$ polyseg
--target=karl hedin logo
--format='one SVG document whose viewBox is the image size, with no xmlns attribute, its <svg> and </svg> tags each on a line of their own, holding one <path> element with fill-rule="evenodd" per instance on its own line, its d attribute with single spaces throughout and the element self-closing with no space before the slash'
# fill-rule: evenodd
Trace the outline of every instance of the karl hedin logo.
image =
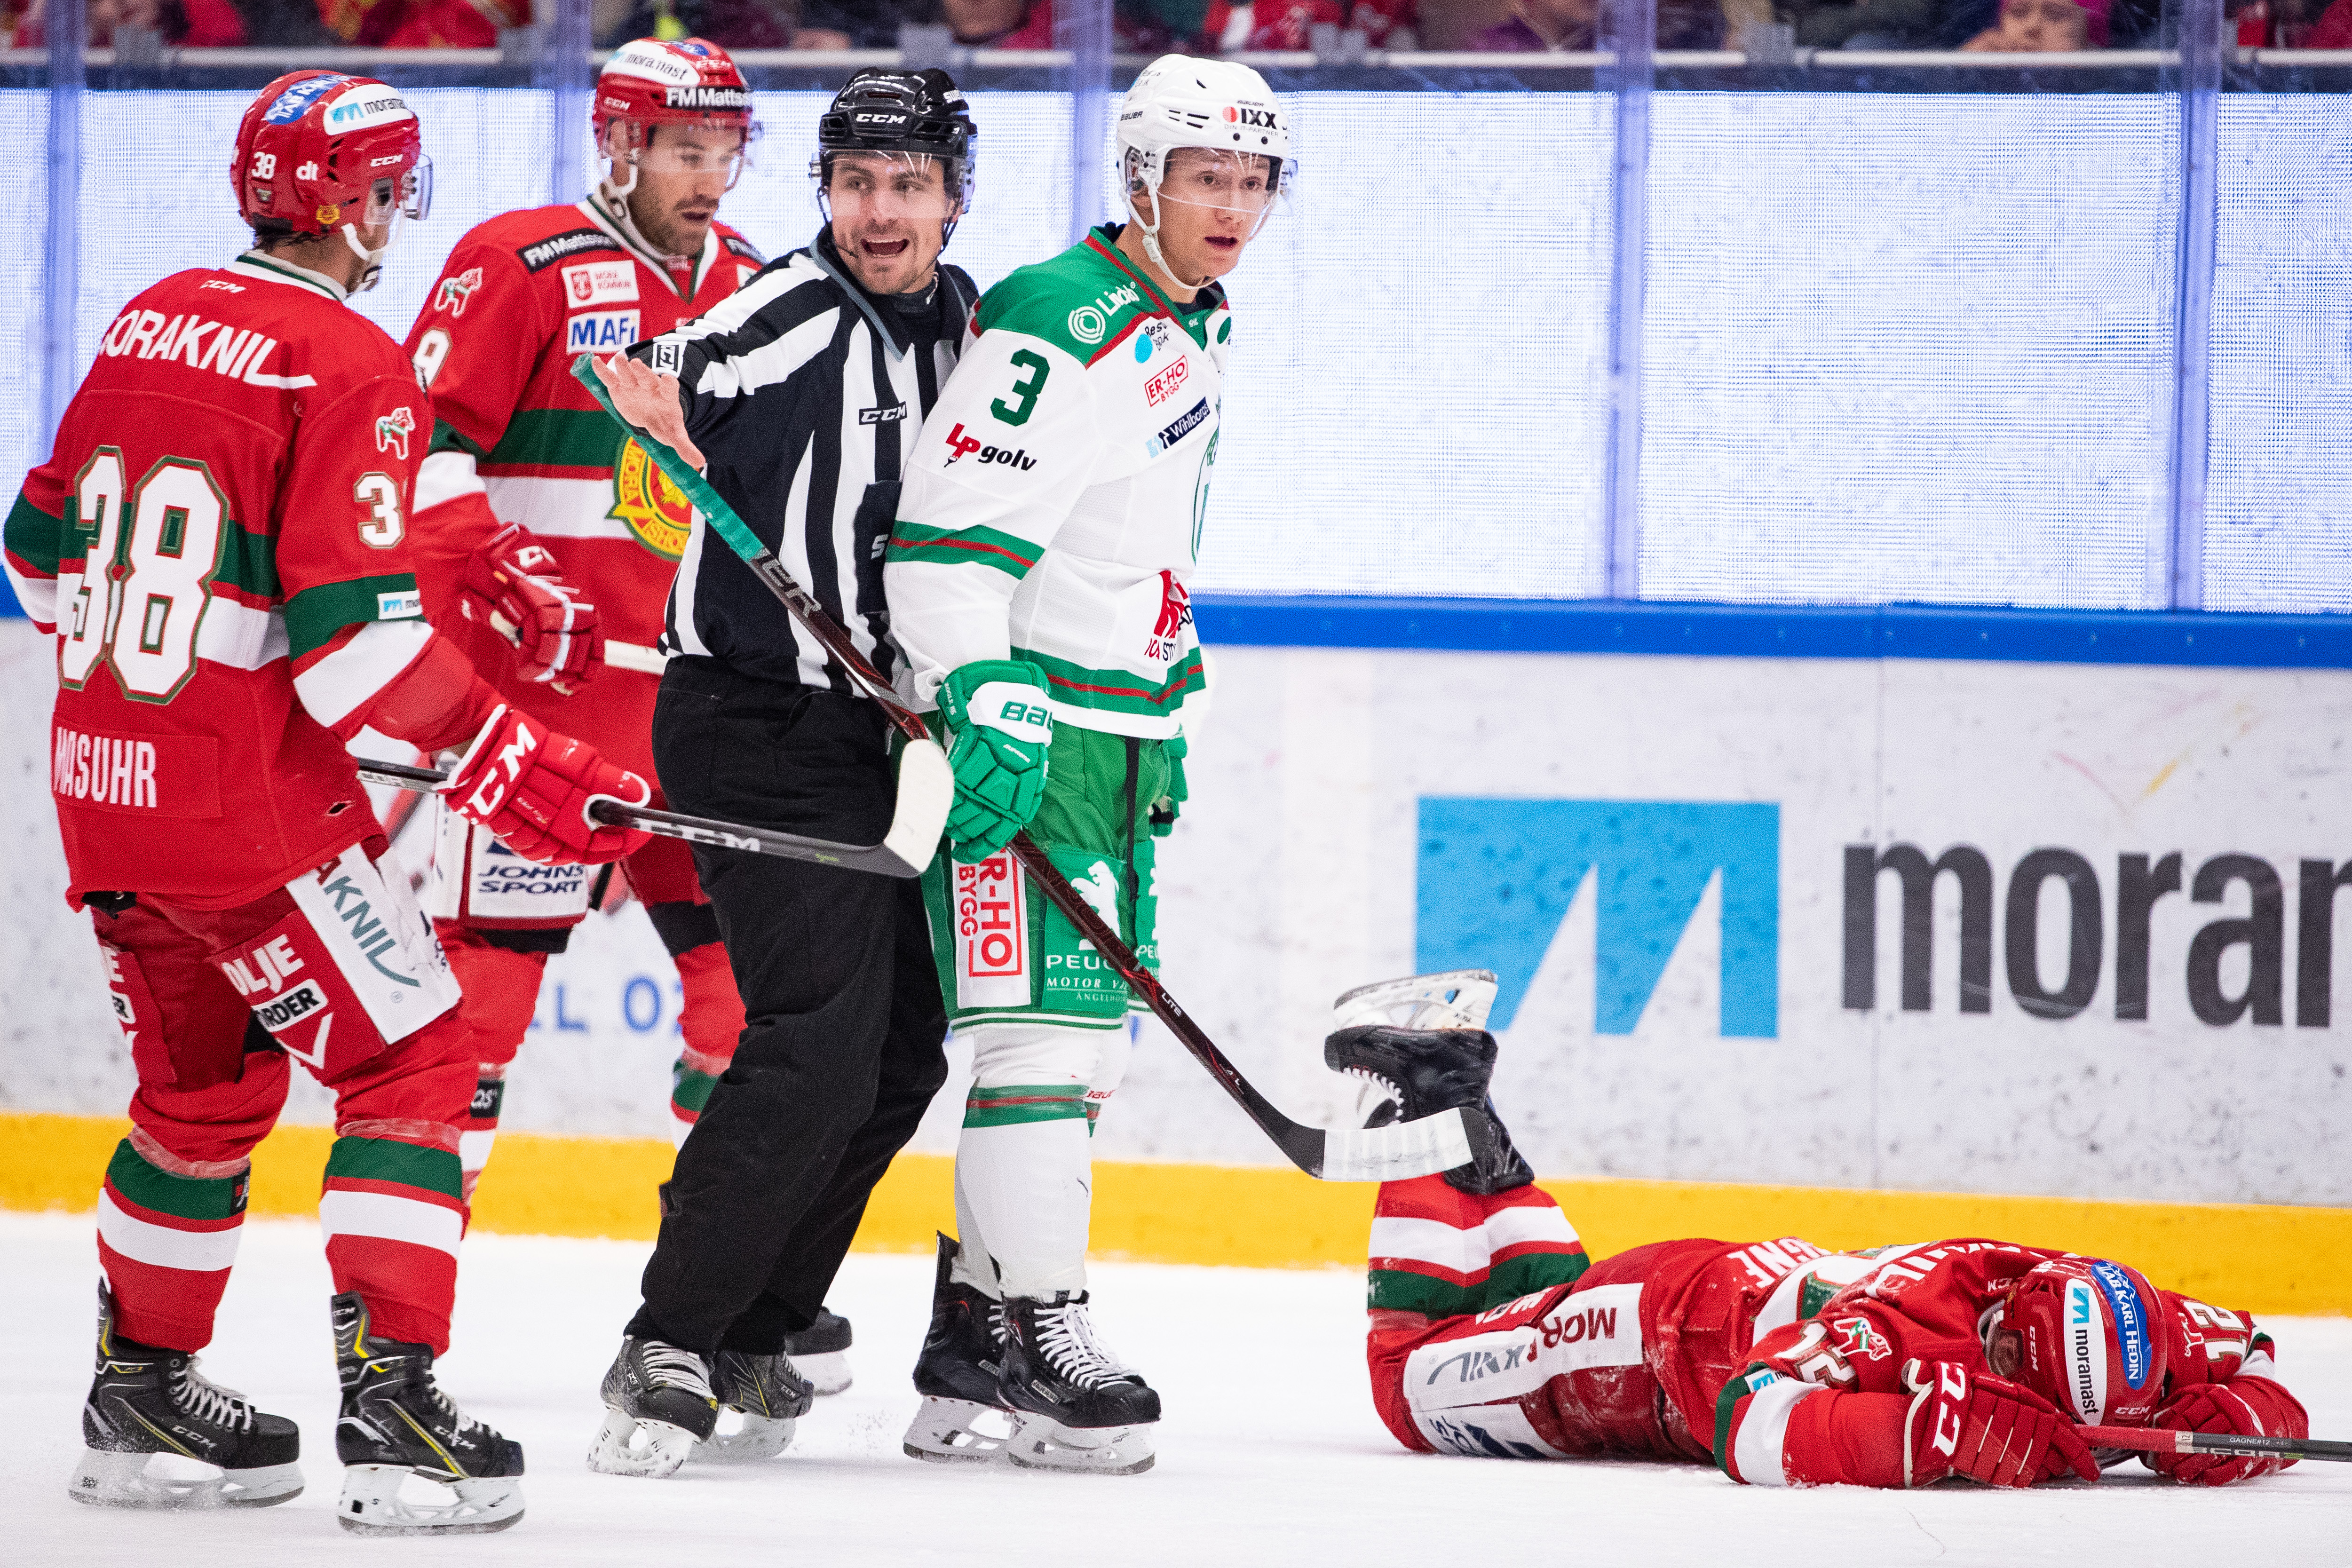
<svg viewBox="0 0 2352 1568">
<path fill-rule="evenodd" d="M 1633 1033 L 1710 880 L 1721 877 L 1719 1033 L 1729 1037 L 1772 1037 L 1777 1035 L 1780 811 L 1779 805 L 1431 796 L 1418 803 L 1416 968 L 1423 973 L 1473 967 L 1492 968 L 1501 980 L 1490 1026 L 1508 1028 L 1580 886 L 1597 869 L 1594 1029 L 1601 1035 Z"/>
</svg>

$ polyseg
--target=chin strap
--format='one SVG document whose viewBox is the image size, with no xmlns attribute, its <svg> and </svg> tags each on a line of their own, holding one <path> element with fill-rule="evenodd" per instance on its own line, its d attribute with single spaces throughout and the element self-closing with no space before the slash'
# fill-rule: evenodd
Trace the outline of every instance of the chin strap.
<svg viewBox="0 0 2352 1568">
<path fill-rule="evenodd" d="M 351 286 L 349 292 L 354 294 L 372 290 L 380 280 L 385 258 L 392 247 L 398 226 L 398 216 L 396 213 L 388 225 L 385 244 L 380 247 L 370 249 L 358 237 L 355 225 L 347 223 L 341 226 L 341 231 L 349 248 L 362 262 L 362 270 L 358 279 Z"/>
<path fill-rule="evenodd" d="M 1127 193 L 1127 205 L 1132 222 L 1143 233 L 1145 248 L 1148 258 L 1165 277 L 1174 279 L 1183 286 L 1196 289 L 1205 287 L 1211 280 L 1207 276 L 1198 280 L 1186 279 L 1170 264 L 1158 241 L 1158 225 L 1144 223 L 1132 189 Z M 1157 205 L 1158 195 L 1156 189 L 1152 193 Z"/>
<path fill-rule="evenodd" d="M 630 179 L 626 186 L 614 186 L 608 178 L 598 183 L 597 196 L 604 214 L 622 232 L 625 237 L 648 256 L 658 258 L 679 256 L 690 260 L 694 257 L 689 253 L 670 252 L 654 244 L 636 225 L 626 197 L 635 189 L 637 174 L 635 164 L 629 164 Z"/>
</svg>

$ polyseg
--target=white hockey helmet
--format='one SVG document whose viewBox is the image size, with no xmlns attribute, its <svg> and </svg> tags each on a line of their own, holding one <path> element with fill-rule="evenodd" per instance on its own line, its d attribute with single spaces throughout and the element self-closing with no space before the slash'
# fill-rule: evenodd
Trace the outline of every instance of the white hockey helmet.
<svg viewBox="0 0 2352 1568">
<path fill-rule="evenodd" d="M 1168 54 L 1145 68 L 1124 97 L 1116 125 L 1123 188 L 1130 216 L 1144 229 L 1146 248 L 1158 265 L 1167 266 L 1158 247 L 1157 223 L 1144 225 L 1136 205 L 1137 188 L 1156 195 L 1160 191 L 1169 152 L 1183 147 L 1264 156 L 1271 161 L 1269 185 L 1277 200 L 1297 175 L 1286 119 L 1270 87 L 1255 69 L 1234 61 Z"/>
</svg>

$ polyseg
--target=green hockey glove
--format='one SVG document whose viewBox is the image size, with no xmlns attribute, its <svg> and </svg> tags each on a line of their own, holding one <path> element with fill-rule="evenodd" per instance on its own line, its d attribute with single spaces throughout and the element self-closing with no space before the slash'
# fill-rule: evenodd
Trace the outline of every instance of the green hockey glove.
<svg viewBox="0 0 2352 1568">
<path fill-rule="evenodd" d="M 1183 803 L 1189 798 L 1184 765 L 1188 749 L 1185 738 L 1180 734 L 1163 744 L 1162 754 L 1170 763 L 1171 770 L 1168 791 L 1152 804 L 1149 813 L 1150 829 L 1153 837 L 1165 837 L 1171 835 Z"/>
<path fill-rule="evenodd" d="M 950 729 L 949 758 L 957 790 L 946 826 L 956 861 L 977 862 L 995 854 L 1035 816 L 1044 796 L 1052 734 L 1052 721 L 1045 671 L 1031 662 L 1016 660 L 982 660 L 955 668 L 940 689 L 940 704 Z"/>
</svg>

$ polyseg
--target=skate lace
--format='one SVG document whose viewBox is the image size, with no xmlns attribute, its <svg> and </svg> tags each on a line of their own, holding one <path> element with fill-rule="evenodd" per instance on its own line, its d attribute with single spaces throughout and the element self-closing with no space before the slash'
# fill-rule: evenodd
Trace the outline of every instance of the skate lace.
<svg viewBox="0 0 2352 1568">
<path fill-rule="evenodd" d="M 1038 1346 L 1056 1373 L 1067 1382 L 1082 1386 L 1097 1387 L 1129 1374 L 1131 1370 L 1094 1331 L 1083 1299 L 1060 1307 L 1040 1309 L 1035 1316 Z"/>
<path fill-rule="evenodd" d="M 701 1357 L 681 1348 L 650 1341 L 643 1350 L 643 1363 L 649 1381 L 677 1387 L 705 1399 L 716 1398 Z"/>
<path fill-rule="evenodd" d="M 247 1398 L 236 1391 L 216 1385 L 196 1372 L 196 1361 L 193 1357 L 177 1373 L 173 1381 L 173 1397 L 180 1407 L 198 1420 L 239 1429 L 251 1429 L 255 1412 Z"/>
</svg>

